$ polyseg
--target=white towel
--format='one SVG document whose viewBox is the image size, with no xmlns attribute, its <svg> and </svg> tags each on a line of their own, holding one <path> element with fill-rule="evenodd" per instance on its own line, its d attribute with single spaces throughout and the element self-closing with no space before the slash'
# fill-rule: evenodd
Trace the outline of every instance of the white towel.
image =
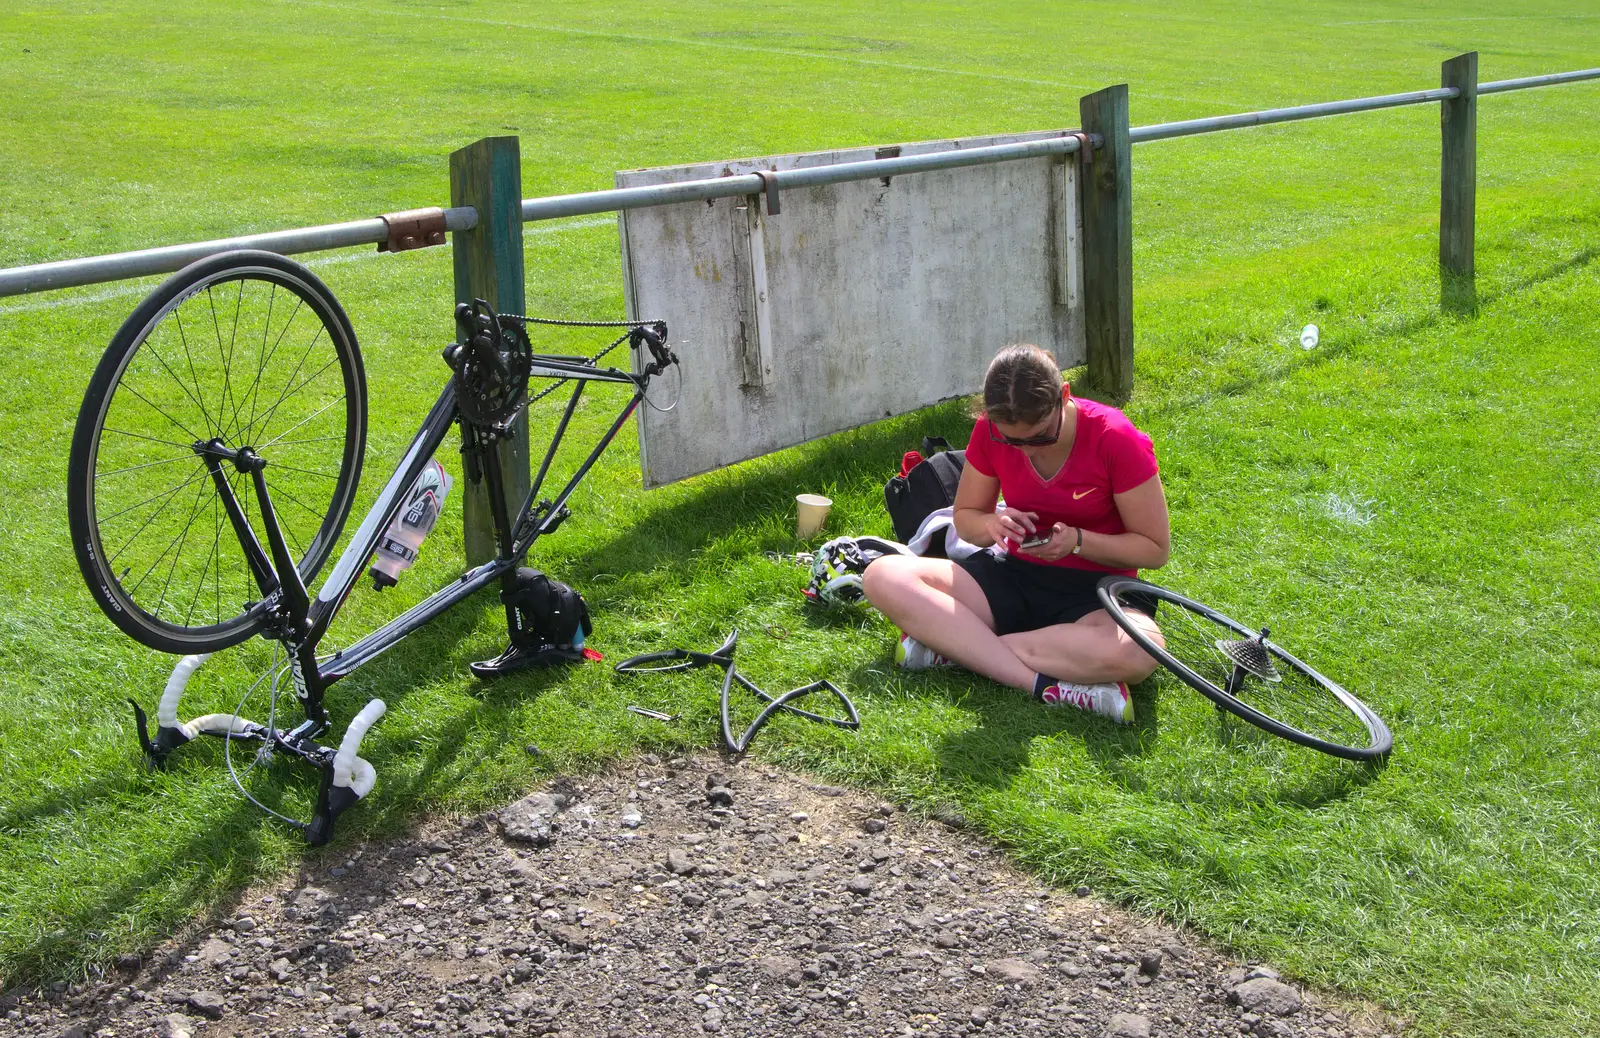
<svg viewBox="0 0 1600 1038">
<path fill-rule="evenodd" d="M 946 557 L 959 561 L 983 549 L 964 540 L 959 536 L 953 521 L 953 508 L 944 507 L 929 514 L 920 525 L 916 533 L 907 546 L 911 552 L 917 555 L 925 555 L 936 537 L 942 537 Z"/>
</svg>

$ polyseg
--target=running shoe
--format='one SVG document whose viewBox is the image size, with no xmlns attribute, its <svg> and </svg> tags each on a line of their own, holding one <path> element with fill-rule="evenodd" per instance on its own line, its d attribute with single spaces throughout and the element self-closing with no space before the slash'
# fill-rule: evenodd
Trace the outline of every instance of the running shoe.
<svg viewBox="0 0 1600 1038">
<path fill-rule="evenodd" d="M 952 666 L 952 661 L 936 653 L 925 645 L 908 635 L 902 635 L 895 650 L 895 662 L 897 666 L 910 670 L 921 670 L 933 667 Z"/>
<path fill-rule="evenodd" d="M 1059 681 L 1048 686 L 1037 695 L 1040 701 L 1048 705 L 1070 705 L 1107 718 L 1118 724 L 1131 724 L 1134 720 L 1134 710 L 1128 686 L 1124 683 L 1081 684 Z"/>
</svg>

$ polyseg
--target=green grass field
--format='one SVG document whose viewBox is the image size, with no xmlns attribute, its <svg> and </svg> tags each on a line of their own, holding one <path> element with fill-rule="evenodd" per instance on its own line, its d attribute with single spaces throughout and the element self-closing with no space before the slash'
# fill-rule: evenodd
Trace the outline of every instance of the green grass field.
<svg viewBox="0 0 1600 1038">
<path fill-rule="evenodd" d="M 1173 511 L 1174 560 L 1157 578 L 1247 620 L 1260 616 L 1389 719 L 1398 745 L 1387 768 L 1368 772 L 1223 727 L 1199 697 L 1159 680 L 1140 690 L 1135 729 L 1041 710 L 979 679 L 894 673 L 889 625 L 871 612 L 821 614 L 801 604 L 802 571 L 766 556 L 792 551 L 792 494 L 817 489 L 836 499 L 830 530 L 887 533 L 880 484 L 925 431 L 965 437 L 961 405 L 936 407 L 645 495 L 630 433 L 613 448 L 535 561 L 585 592 L 609 658 L 746 631 L 741 660 L 767 688 L 831 676 L 863 707 L 859 735 L 779 722 L 762 734 L 756 756 L 880 790 L 931 810 L 953 804 L 1040 874 L 1167 915 L 1307 980 L 1392 1006 L 1425 1034 L 1590 1035 L 1600 1028 L 1600 808 L 1600 566 L 1600 455 L 1593 388 L 1600 306 L 1600 83 L 1485 97 L 1479 104 L 1478 316 L 1443 318 L 1436 307 L 1438 114 L 1422 107 L 1147 145 L 1135 149 L 1137 387 L 1128 413 L 1155 438 Z M 526 196 L 607 187 L 616 168 L 1075 124 L 1079 95 L 1127 81 L 1135 124 L 1434 86 L 1440 60 L 1476 48 L 1485 81 L 1596 65 L 1600 17 L 1587 3 L 1205 3 L 614 5 L 466 0 L 20 3 L 0 9 L 0 265 L 7 266 L 373 215 L 447 201 L 447 153 L 483 135 L 520 135 Z M 314 853 L 238 799 L 214 744 L 188 750 L 162 775 L 140 767 L 126 696 L 153 706 L 172 660 L 122 638 L 83 590 L 65 530 L 64 475 L 75 413 L 98 353 L 152 281 L 1 300 L 0 709 L 0 986 L 77 975 L 228 903 L 245 884 L 400 829 L 427 813 L 481 809 L 549 777 L 637 752 L 713 745 L 716 689 L 709 679 L 632 686 L 597 665 L 479 685 L 464 666 L 501 648 L 502 614 L 487 592 L 338 687 L 331 702 L 339 728 L 373 694 L 391 705 L 368 747 L 380 780 L 328 853 Z M 368 479 L 388 471 L 439 385 L 452 291 L 447 249 L 389 257 L 358 251 L 313 260 L 351 314 L 366 357 L 372 410 Z M 588 218 L 526 228 L 529 310 L 554 315 L 621 315 L 615 224 Z M 460 510 L 453 508 L 399 589 L 357 594 L 331 637 L 345 643 L 459 570 Z M 217 657 L 198 677 L 184 711 L 227 710 L 267 657 L 260 642 Z M 303 810 L 307 776 L 283 769 L 261 791 Z M 671 728 L 622 712 L 627 702 L 685 712 Z M 1308 320 L 1323 326 L 1323 346 L 1302 353 L 1294 336 Z"/>
</svg>

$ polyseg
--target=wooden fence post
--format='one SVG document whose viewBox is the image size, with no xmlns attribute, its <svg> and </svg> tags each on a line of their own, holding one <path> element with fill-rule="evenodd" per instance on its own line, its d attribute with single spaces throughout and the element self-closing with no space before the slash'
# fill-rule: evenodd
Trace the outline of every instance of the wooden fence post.
<svg viewBox="0 0 1600 1038">
<path fill-rule="evenodd" d="M 1478 53 L 1470 52 L 1442 62 L 1441 86 L 1458 88 L 1459 97 L 1441 101 L 1441 174 L 1440 245 L 1441 307 L 1468 314 L 1476 310 L 1474 255 L 1475 211 L 1476 103 L 1478 78 Z"/>
<path fill-rule="evenodd" d="M 1129 135 L 1128 86 L 1122 83 L 1079 99 L 1082 129 L 1102 138 L 1103 144 L 1082 168 L 1084 175 L 1080 177 L 1083 231 L 1083 280 L 1088 379 L 1092 386 L 1118 403 L 1128 400 L 1133 386 L 1131 151 Z"/>
<path fill-rule="evenodd" d="M 479 216 L 474 230 L 452 234 L 455 295 L 458 303 L 483 298 L 498 312 L 525 314 L 525 303 L 519 138 L 512 136 L 485 138 L 450 154 L 451 206 L 474 206 Z M 465 553 L 469 566 L 494 560 L 496 551 L 493 522 L 486 481 L 476 485 L 466 484 L 463 495 Z M 508 510 L 515 510 L 525 498 L 530 484 L 527 412 L 522 413 L 509 436 L 496 445 Z"/>
</svg>

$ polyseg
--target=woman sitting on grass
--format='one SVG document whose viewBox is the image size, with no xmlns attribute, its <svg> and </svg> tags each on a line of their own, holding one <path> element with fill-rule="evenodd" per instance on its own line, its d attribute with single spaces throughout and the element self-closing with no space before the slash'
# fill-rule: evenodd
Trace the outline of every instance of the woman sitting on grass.
<svg viewBox="0 0 1600 1038">
<path fill-rule="evenodd" d="M 890 555 L 875 561 L 862 576 L 865 596 L 903 631 L 895 661 L 910 670 L 955 662 L 1001 683 L 1028 691 L 1046 704 L 1070 704 L 1125 724 L 1134 719 L 1127 685 L 1147 678 L 1158 664 L 1111 619 L 1096 597 L 1096 582 L 1109 573 L 1135 576 L 1137 568 L 1160 568 L 1169 558 L 1169 519 L 1152 442 L 1117 409 L 1071 395 L 1051 354 L 1038 346 L 1018 345 L 1003 348 L 990 364 L 984 380 L 982 415 L 976 420 L 954 504 L 954 522 L 960 537 L 979 547 L 1004 543 L 1005 553 L 980 551 L 962 561 Z M 1133 618 L 1159 639 L 1152 602 Z"/>
</svg>

